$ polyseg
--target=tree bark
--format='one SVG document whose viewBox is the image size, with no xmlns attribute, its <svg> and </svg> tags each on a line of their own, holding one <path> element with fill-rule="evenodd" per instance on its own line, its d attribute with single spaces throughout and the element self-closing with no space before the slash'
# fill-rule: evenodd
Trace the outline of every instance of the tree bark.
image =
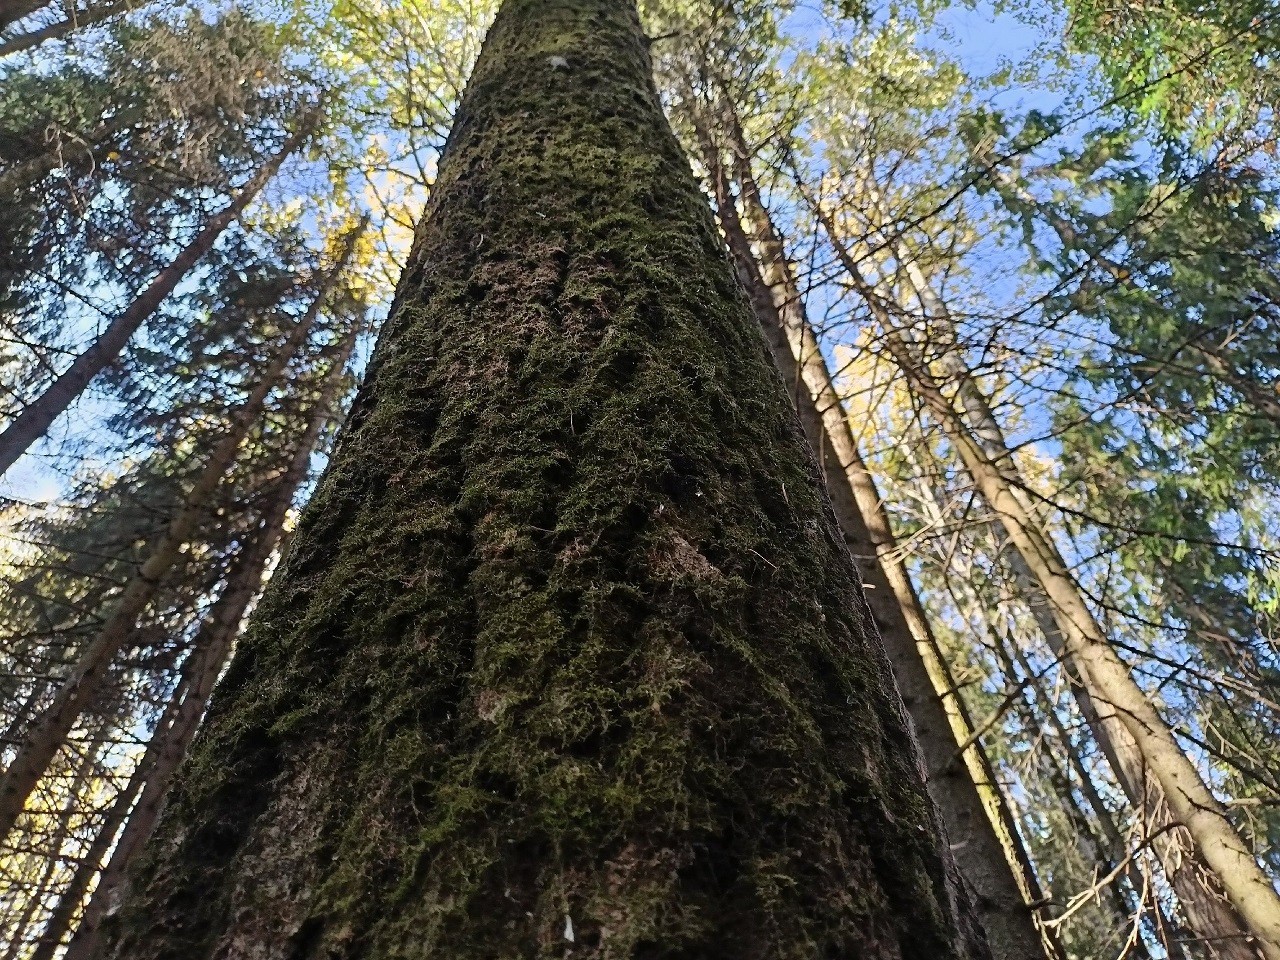
<svg viewBox="0 0 1280 960">
<path fill-rule="evenodd" d="M 57 39 L 124 13 L 136 7 L 136 0 L 117 0 L 111 3 L 104 0 L 96 5 L 84 10 L 77 11 L 74 17 L 70 16 L 27 32 L 19 34 L 0 44 L 0 59 L 4 58 L 34 47 L 52 39 Z"/>
<path fill-rule="evenodd" d="M 903 709 L 804 440 L 686 163 L 663 117 L 634 5 L 613 0 L 506 0 L 491 30 L 448 143 L 433 198 L 377 352 L 342 439 L 230 669 L 109 937 L 106 957 L 197 959 L 218 956 L 528 958 L 786 957 L 941 958 L 986 956 L 955 891 Z"/>
<path fill-rule="evenodd" d="M 1176 842 L 1176 828 L 1186 827 L 1189 842 L 1167 852 L 1169 880 L 1176 887 L 1198 857 L 1210 870 L 1199 879 L 1220 884 L 1226 899 L 1218 900 L 1211 889 L 1186 883 L 1188 923 L 1207 948 L 1230 958 L 1258 949 L 1269 960 L 1280 960 L 1280 899 L 1251 852 L 1232 826 L 1225 810 L 1178 745 L 1167 725 L 1112 647 L 1083 598 L 1062 557 L 1042 529 L 1034 509 L 1027 503 L 1008 448 L 978 386 L 968 377 L 960 378 L 955 401 L 947 396 L 842 243 L 827 211 L 813 205 L 853 286 L 861 292 L 885 332 L 886 345 L 916 393 L 938 419 L 984 499 L 994 511 L 1018 557 L 1046 597 L 1067 659 L 1078 673 L 1088 707 L 1099 718 L 1100 740 L 1117 760 L 1116 775 L 1161 842 Z M 911 258 L 899 258 L 925 308 L 935 313 L 928 286 Z M 1244 925 L 1229 932 L 1232 906 Z"/>
<path fill-rule="evenodd" d="M 26 405 L 0 434 L 0 477 L 45 433 L 57 417 L 64 412 L 96 376 L 117 359 L 135 332 L 148 319 L 202 257 L 211 250 L 225 229 L 232 224 L 273 177 L 287 158 L 310 137 L 312 123 L 302 125 L 233 198 L 229 205 L 210 219 L 190 242 L 106 328 L 86 350 L 36 398 Z"/>
<path fill-rule="evenodd" d="M 207 519 L 215 500 L 215 493 L 235 461 L 239 449 L 263 411 L 268 396 L 280 382 L 289 363 L 310 336 L 330 286 L 345 267 L 353 251 L 356 236 L 352 234 L 342 260 L 329 271 L 304 316 L 300 318 L 232 416 L 225 432 L 210 454 L 194 485 L 132 580 L 127 584 L 109 617 L 78 658 L 48 709 L 28 728 L 12 762 L 0 777 L 0 837 L 5 836 L 13 827 L 35 785 L 67 737 L 82 711 L 92 702 L 112 660 L 136 630 L 138 618 L 154 597 L 165 576 L 180 560 L 184 548 Z"/>
<path fill-rule="evenodd" d="M 710 172 L 722 228 L 741 280 L 752 300 L 776 365 L 782 372 L 810 442 L 818 458 L 842 533 L 868 590 L 868 601 L 918 736 L 928 773 L 927 786 L 940 811 L 959 869 L 975 895 L 975 906 L 995 957 L 1010 960 L 1062 956 L 1061 946 L 1047 929 L 1042 938 L 1031 904 L 1045 901 L 1013 817 L 1000 792 L 993 767 L 979 743 L 899 553 L 876 484 L 865 466 L 807 314 L 784 248 L 747 163 L 749 150 L 734 119 L 727 119 L 729 151 L 740 160 L 736 174 L 752 236 L 748 235 L 737 211 L 729 177 L 709 130 L 699 129 L 704 164 Z"/>
<path fill-rule="evenodd" d="M 0 0 L 0 30 L 4 30 L 12 24 L 49 5 L 50 0 Z"/>
</svg>

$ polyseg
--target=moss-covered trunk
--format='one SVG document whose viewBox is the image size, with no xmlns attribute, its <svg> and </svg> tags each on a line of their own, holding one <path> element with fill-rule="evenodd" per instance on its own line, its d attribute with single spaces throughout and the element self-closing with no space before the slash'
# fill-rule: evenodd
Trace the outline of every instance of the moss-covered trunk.
<svg viewBox="0 0 1280 960">
<path fill-rule="evenodd" d="M 726 134 L 740 192 L 736 198 L 722 151 L 707 127 L 699 126 L 699 141 L 726 244 L 824 476 L 838 524 L 863 578 L 870 608 L 909 713 L 929 776 L 925 780 L 941 816 L 957 864 L 969 890 L 995 960 L 1042 960 L 1064 956 L 1055 929 L 1037 924 L 1037 914 L 1048 904 L 1018 832 L 1018 826 L 983 747 L 909 575 L 882 498 L 863 458 L 808 314 L 798 280 L 749 164 L 752 154 L 731 104 L 725 104 Z"/>
<path fill-rule="evenodd" d="M 488 39 L 447 148 L 436 192 L 366 382 L 328 471 L 224 684 L 113 929 L 106 955 L 122 958 L 587 958 L 974 958 L 986 956 L 957 903 L 901 705 L 804 440 L 686 163 L 662 115 L 634 7 L 623 0 L 507 0 Z"/>
</svg>

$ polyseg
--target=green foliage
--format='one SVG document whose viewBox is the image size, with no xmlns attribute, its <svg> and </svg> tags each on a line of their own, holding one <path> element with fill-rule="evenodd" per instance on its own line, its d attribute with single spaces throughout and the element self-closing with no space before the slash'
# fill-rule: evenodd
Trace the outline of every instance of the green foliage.
<svg viewBox="0 0 1280 960">
<path fill-rule="evenodd" d="M 986 738 L 1056 910 L 1126 853 L 1103 825 L 1133 826 L 1025 596 L 1019 596 L 988 510 L 882 354 L 865 302 L 843 285 L 809 203 L 823 204 L 887 305 L 939 358 L 958 357 L 990 392 L 1045 517 L 1116 641 L 1264 856 L 1276 864 L 1280 763 L 1276 756 L 1280 393 L 1274 134 L 1276 19 L 1264 2 L 998 4 L 1037 31 L 1024 61 L 955 46 L 983 35 L 947 26 L 988 11 L 974 4 L 652 0 L 641 5 L 663 96 L 688 144 L 725 131 L 731 103 L 756 154 L 724 160 L 752 165 L 784 231 L 832 366 L 848 369 L 849 403 L 973 715 L 995 718 Z M 711 239 L 641 235 L 645 217 L 673 200 L 655 189 L 642 214 L 622 210 L 653 170 L 494 120 L 515 145 L 471 159 L 501 204 L 453 226 L 443 271 L 408 277 L 405 298 L 435 298 L 400 311 L 378 360 L 389 387 L 349 428 L 355 450 L 319 503 L 356 519 L 304 532 L 297 565 L 316 581 L 281 589 L 252 644 L 278 676 L 266 686 L 242 685 L 216 731 L 217 744 L 248 742 L 271 777 L 284 767 L 320 782 L 315 799 L 279 794 L 279 825 L 308 825 L 286 857 L 338 862 L 330 878 L 262 869 L 262 904 L 288 901 L 304 885 L 351 922 L 350 931 L 297 917 L 297 953 L 439 939 L 476 903 L 517 924 L 536 913 L 540 951 L 561 949 L 565 914 L 590 938 L 583 911 L 605 909 L 611 877 L 635 880 L 623 927 L 702 934 L 706 914 L 663 912 L 692 868 L 649 856 L 608 831 L 679 800 L 687 820 L 653 826 L 674 835 L 706 813 L 662 778 L 697 754 L 662 724 L 667 710 L 711 701 L 706 651 L 654 626 L 646 605 L 657 592 L 710 639 L 785 679 L 761 710 L 767 721 L 793 716 L 808 676 L 783 648 L 762 658 L 739 642 L 742 617 L 804 619 L 795 599 L 834 576 L 774 555 L 802 478 L 788 474 L 781 505 L 755 464 L 703 445 L 681 417 L 712 408 L 735 443 L 763 428 L 726 399 L 746 368 L 654 356 L 649 340 L 714 353 L 698 323 L 657 324 L 658 302 L 620 297 L 611 271 L 646 263 L 648 292 L 677 290 L 708 261 Z M 384 301 L 426 199 L 495 0 L 275 1 L 230 6 L 151 6 L 5 65 L 0 85 L 0 407 L 15 411 L 159 265 L 321 99 L 326 107 L 315 146 L 154 317 L 75 423 L 62 459 L 122 459 L 102 477 L 81 470 L 63 511 L 18 523 L 23 571 L 4 586 L 9 629 L 45 658 L 39 631 L 56 620 L 68 653 L 90 629 L 306 294 L 321 236 L 362 206 L 377 213 L 357 282 L 364 296 Z M 162 700 L 178 657 L 296 429 L 296 402 L 281 400 L 257 428 L 211 529 L 116 671 L 115 691 Z M 1119 952 L 1140 887 L 1120 876 L 1059 929 L 1070 956 L 1089 960 Z M 792 593 L 781 599 L 705 545 L 720 536 L 770 559 Z M 597 192 L 569 212 L 532 178 L 550 155 Z M 761 903 L 784 903 L 791 864 L 761 856 L 744 868 Z M 400 928 L 358 899 L 389 875 L 414 911 Z M 536 860 L 542 899 L 515 905 L 496 876 Z M 223 805 L 221 754 L 205 750 L 191 794 Z M 1157 914 L 1178 909 L 1156 868 L 1140 932 L 1154 946 Z M 777 722 L 767 746 L 808 764 L 806 730 Z M 950 312 L 939 318 L 904 276 L 904 258 L 925 272 Z M 553 73 L 588 106 L 599 92 L 577 86 L 578 49 L 547 46 L 571 65 Z M 305 393 L 329 355 L 321 337 L 293 369 Z M 519 634 L 465 635 L 483 605 Z M 492 736 L 492 750 L 446 761 L 439 744 Z M 567 860 L 593 841 L 606 853 L 608 878 Z M 614 459 L 579 464 L 581 444 L 605 436 Z M 506 852 L 497 837 L 504 815 L 517 819 L 524 845 Z M 732 516 L 696 521 L 692 489 Z M 363 416 L 391 426 L 388 444 L 368 442 Z M 530 271 L 536 308 L 517 298 L 517 268 Z M 505 416 L 503 443 L 487 447 L 475 436 Z M 407 676 L 438 700 L 439 712 L 402 690 Z M 503 315 L 466 312 L 482 296 L 509 307 Z M 569 239 L 548 239 L 550 214 L 572 223 Z M 321 571 L 326 549 L 339 540 L 351 556 Z M 518 574 L 551 556 L 558 565 L 542 580 Z M 436 536 L 449 546 L 423 566 L 421 544 Z M 535 763 L 548 743 L 582 757 Z M 416 616 L 425 624 L 405 646 L 391 640 Z M 697 248 L 679 270 L 660 251 Z M 326 659 L 322 668 L 300 662 L 310 642 Z M 542 110 L 528 89 L 512 110 Z M 329 781 L 354 764 L 356 785 Z M 606 750 L 607 771 L 581 759 Z M 636 514 L 651 526 L 627 540 Z"/>
<path fill-rule="evenodd" d="M 1276 51 L 1280 48 L 1280 23 L 1273 4 L 1265 0 L 1227 0 L 1208 4 L 1194 0 L 1160 0 L 1148 3 L 1113 3 L 1096 0 L 1067 0 L 1072 15 L 1070 37 L 1082 49 L 1097 56 L 1102 70 L 1128 108 L 1153 118 L 1174 135 L 1188 130 L 1201 146 L 1237 127 L 1252 131 L 1259 122 L 1267 125 L 1280 88 Z"/>
</svg>

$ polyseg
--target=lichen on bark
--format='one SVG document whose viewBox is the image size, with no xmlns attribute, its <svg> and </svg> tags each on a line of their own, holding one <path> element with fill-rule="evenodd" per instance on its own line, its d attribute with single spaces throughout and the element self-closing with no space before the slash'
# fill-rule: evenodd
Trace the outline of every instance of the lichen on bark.
<svg viewBox="0 0 1280 960">
<path fill-rule="evenodd" d="M 365 383 L 285 564 L 259 607 L 111 934 L 108 956 L 123 958 L 667 958 L 976 958 L 986 955 L 956 897 L 899 698 L 802 435 L 688 167 L 663 118 L 633 4 L 616 0 L 507 0 L 487 40 L 446 150 L 438 183 Z"/>
</svg>

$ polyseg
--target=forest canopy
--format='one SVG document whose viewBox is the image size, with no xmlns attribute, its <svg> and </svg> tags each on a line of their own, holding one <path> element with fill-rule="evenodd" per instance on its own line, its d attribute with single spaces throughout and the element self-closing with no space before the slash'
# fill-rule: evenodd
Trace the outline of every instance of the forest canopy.
<svg viewBox="0 0 1280 960">
<path fill-rule="evenodd" d="M 354 743 L 454 791 L 404 787 L 406 809 L 448 810 L 413 834 L 416 853 L 315 881 L 314 899 L 359 934 L 299 914 L 284 957 L 376 957 L 393 935 L 471 946 L 450 912 L 393 930 L 350 904 L 378 889 L 423 898 L 457 826 L 505 790 L 532 809 L 577 790 L 625 812 L 695 804 L 674 787 L 625 801 L 583 773 L 530 773 L 540 753 L 612 771 L 611 737 L 674 704 L 711 725 L 781 692 L 831 758 L 867 730 L 867 790 L 896 858 L 868 859 L 886 905 L 921 897 L 918 942 L 864 904 L 849 935 L 831 892 L 772 956 L 825 956 L 813 944 L 862 942 L 866 957 L 931 957 L 933 930 L 952 930 L 956 958 L 1276 960 L 1280 957 L 1280 415 L 1280 9 L 1263 2 L 640 0 L 641 53 L 661 114 L 627 113 L 648 96 L 581 81 L 582 38 L 618 33 L 598 0 L 547 0 L 566 30 L 501 28 L 538 11 L 523 0 L 279 0 L 0 2 L 0 960 L 127 956 L 140 891 L 179 867 L 145 850 L 177 850 L 180 823 L 224 802 L 198 786 L 221 746 L 243 760 L 236 705 L 275 738 L 262 813 L 316 773 L 279 746 L 310 722 Z M 693 868 L 618 844 L 598 891 L 583 876 L 576 823 L 546 828 L 568 879 L 527 906 L 542 956 L 704 956 L 658 950 L 658 930 L 703 937 Z M 337 662 L 350 653 L 393 672 L 393 642 L 424 651 L 462 623 L 476 636 L 472 657 L 405 671 L 403 696 L 369 692 L 387 722 L 356 734 L 303 693 L 349 683 Z M 760 706 L 760 732 L 739 757 L 769 801 L 854 846 L 822 785 L 848 780 L 835 760 L 778 800 L 764 755 L 802 767 L 806 740 Z M 576 628 L 628 589 L 641 670 L 564 654 Z M 790 892 L 821 883 L 762 841 L 741 863 L 725 837 L 719 870 L 749 877 L 785 932 Z M 450 767 L 429 750 L 416 697 L 493 734 Z M 698 644 L 734 648 L 761 676 L 703 711 L 703 660 L 738 680 Z M 849 646 L 850 712 L 833 719 L 809 657 Z M 452 876 L 461 891 L 501 857 L 478 843 Z M 657 738 L 645 777 L 697 765 Z M 793 407 L 809 451 L 793 459 L 773 415 Z M 323 848 L 336 864 L 367 854 L 354 827 Z M 837 604 L 846 552 L 864 588 Z M 893 813 L 940 840 L 911 848 Z M 610 883 L 651 897 L 609 907 Z M 256 687 L 268 666 L 297 688 Z M 540 862 L 507 883 L 543 884 Z M 576 682 L 613 692 L 577 701 Z M 501 736 L 523 726 L 520 756 Z"/>
</svg>

